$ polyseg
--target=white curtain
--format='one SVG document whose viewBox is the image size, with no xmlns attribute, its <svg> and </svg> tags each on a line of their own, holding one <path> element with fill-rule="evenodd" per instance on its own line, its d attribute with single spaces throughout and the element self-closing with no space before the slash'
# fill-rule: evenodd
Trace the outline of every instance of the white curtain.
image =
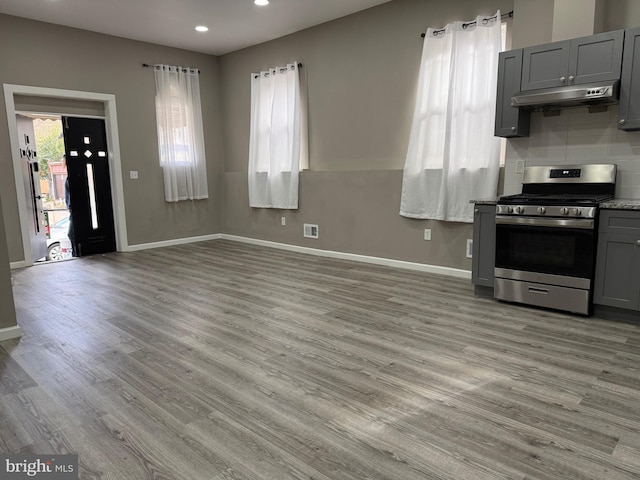
<svg viewBox="0 0 640 480">
<path fill-rule="evenodd" d="M 473 212 L 469 200 L 496 196 L 499 172 L 500 152 L 500 139 L 494 137 L 494 127 L 498 55 L 501 50 L 501 18 L 499 10 L 494 17 L 477 17 L 475 22 L 455 22 L 440 30 L 429 28 L 424 41 L 416 105 L 404 171 L 400 214 L 406 217 L 464 222 L 473 222 Z"/>
<path fill-rule="evenodd" d="M 299 69 L 297 62 L 251 75 L 251 114 L 249 160 L 248 171 L 249 201 L 251 207 L 265 208 L 298 209 L 298 181 L 302 151 L 301 107 Z"/>
<path fill-rule="evenodd" d="M 199 73 L 197 69 L 162 65 L 154 65 L 156 88 L 156 113 L 160 163 L 163 168 L 165 200 L 171 202 L 208 198 L 207 176 L 199 83 Z"/>
</svg>

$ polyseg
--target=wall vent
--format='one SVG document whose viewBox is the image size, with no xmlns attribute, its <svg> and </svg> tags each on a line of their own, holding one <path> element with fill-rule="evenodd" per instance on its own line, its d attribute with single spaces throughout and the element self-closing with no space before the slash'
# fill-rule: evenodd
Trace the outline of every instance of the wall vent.
<svg viewBox="0 0 640 480">
<path fill-rule="evenodd" d="M 319 238 L 319 234 L 318 225 L 312 224 L 304 224 L 303 234 L 305 238 L 315 238 L 315 239 Z"/>
</svg>

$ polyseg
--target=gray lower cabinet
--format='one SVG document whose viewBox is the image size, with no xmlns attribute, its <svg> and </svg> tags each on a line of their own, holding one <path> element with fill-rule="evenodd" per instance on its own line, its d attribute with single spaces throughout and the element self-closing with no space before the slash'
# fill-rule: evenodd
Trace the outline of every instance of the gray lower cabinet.
<svg viewBox="0 0 640 480">
<path fill-rule="evenodd" d="M 494 287 L 495 244 L 496 240 L 495 213 L 496 209 L 495 205 L 476 205 L 474 211 L 473 241 L 472 264 L 472 283 L 477 286 Z"/>
<path fill-rule="evenodd" d="M 600 217 L 600 223 L 594 289 L 594 304 L 623 308 L 636 311 L 640 310 L 640 211 L 614 210 L 602 210 Z"/>
<path fill-rule="evenodd" d="M 511 106 L 511 97 L 519 91 L 522 71 L 522 59 L 523 49 L 518 49 L 499 53 L 498 77 L 495 124 L 495 136 L 504 137 L 520 137 L 529 135 L 530 117 L 530 111 Z"/>
<path fill-rule="evenodd" d="M 625 36 L 623 65 L 622 70 L 620 88 L 620 99 L 618 121 L 618 127 L 623 130 L 636 130 L 640 129 L 640 27 L 630 29 L 626 30 Z"/>
<path fill-rule="evenodd" d="M 616 30 L 595 35 L 541 45 L 523 48 L 523 61 L 521 90 L 559 87 L 567 85 L 617 80 L 620 78 L 625 30 Z"/>
</svg>

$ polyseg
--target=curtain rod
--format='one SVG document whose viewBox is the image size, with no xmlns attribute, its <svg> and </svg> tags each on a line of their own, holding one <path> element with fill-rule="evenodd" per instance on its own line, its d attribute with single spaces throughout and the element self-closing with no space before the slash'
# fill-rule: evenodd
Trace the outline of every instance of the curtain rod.
<svg viewBox="0 0 640 480">
<path fill-rule="evenodd" d="M 299 69 L 304 67 L 302 63 L 298 63 L 297 66 Z M 257 78 L 259 78 L 259 74 L 255 74 L 257 75 L 254 75 L 254 79 Z M 281 72 L 283 69 L 283 67 L 281 67 Z"/>
<path fill-rule="evenodd" d="M 144 63 L 142 65 L 143 68 L 152 68 L 156 65 Z M 201 72 L 198 68 L 197 71 L 199 75 Z M 183 68 L 184 71 L 188 70 L 185 68 Z"/>
<path fill-rule="evenodd" d="M 501 14 L 501 19 L 504 19 L 505 17 L 512 18 L 514 13 L 513 10 L 512 11 Z M 471 22 L 467 22 L 462 24 L 464 29 L 468 27 L 468 26 L 475 25 L 477 21 L 473 21 Z M 439 33 L 445 31 L 445 27 L 441 29 L 433 31 L 435 32 L 433 33 Z M 420 34 L 421 38 L 425 38 L 426 34 L 426 32 L 424 32 Z M 495 18 L 495 15 L 491 17 L 487 17 L 490 18 L 488 19 Z"/>
</svg>

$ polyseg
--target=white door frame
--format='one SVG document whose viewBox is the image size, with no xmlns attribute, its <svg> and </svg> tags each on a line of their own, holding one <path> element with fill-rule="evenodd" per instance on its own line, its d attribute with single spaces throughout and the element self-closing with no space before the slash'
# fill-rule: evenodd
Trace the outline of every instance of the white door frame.
<svg viewBox="0 0 640 480">
<path fill-rule="evenodd" d="M 128 251 L 128 246 L 121 163 L 115 95 L 39 87 L 8 84 L 3 84 L 11 150 L 12 157 L 24 254 L 24 262 L 12 262 L 12 267 L 30 266 L 34 264 L 29 239 L 26 198 L 22 178 L 20 163 L 16 114 L 14 95 L 19 95 L 102 102 L 104 104 L 107 141 L 109 151 L 108 156 L 116 239 L 116 251 Z"/>
</svg>

